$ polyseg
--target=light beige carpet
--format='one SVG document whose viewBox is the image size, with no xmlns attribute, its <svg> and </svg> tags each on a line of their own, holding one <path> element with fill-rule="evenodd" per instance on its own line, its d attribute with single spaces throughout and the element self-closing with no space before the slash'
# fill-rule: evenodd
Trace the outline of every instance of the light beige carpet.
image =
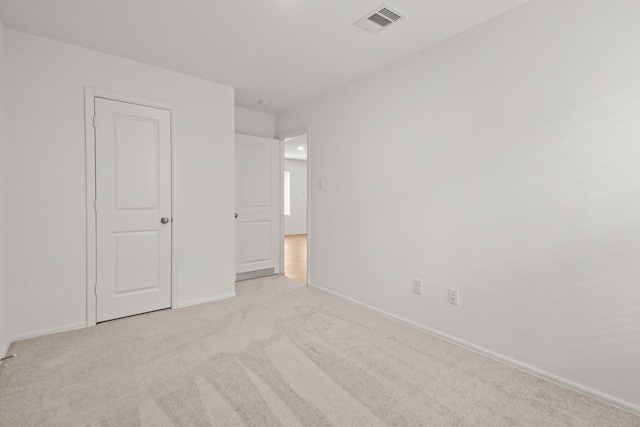
<svg viewBox="0 0 640 427">
<path fill-rule="evenodd" d="M 177 310 L 162 311 L 100 324 L 96 327 L 17 342 L 9 350 L 20 355 L 0 367 L 0 426 L 208 426 L 252 425 L 257 426 L 383 426 L 640 426 L 640 418 L 527 374 L 283 277 L 272 277 L 238 283 L 236 298 Z"/>
</svg>

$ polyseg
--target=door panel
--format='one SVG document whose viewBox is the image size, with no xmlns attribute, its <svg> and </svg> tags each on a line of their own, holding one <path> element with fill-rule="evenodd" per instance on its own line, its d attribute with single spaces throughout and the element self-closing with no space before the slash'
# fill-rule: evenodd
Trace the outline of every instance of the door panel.
<svg viewBox="0 0 640 427">
<path fill-rule="evenodd" d="M 171 218 L 171 152 L 170 111 L 106 99 L 95 98 L 96 145 L 97 275 L 97 322 L 170 307 L 171 303 L 171 222 L 161 223 L 162 217 Z"/>
<path fill-rule="evenodd" d="M 158 209 L 159 178 L 158 148 L 158 122 L 153 120 L 145 120 L 140 117 L 133 118 L 122 116 L 117 118 L 116 153 L 116 177 L 117 193 L 116 198 L 118 209 Z"/>
<path fill-rule="evenodd" d="M 140 232 L 120 232 L 114 233 L 115 243 L 115 269 L 117 273 L 114 286 L 116 295 L 122 295 L 127 293 L 154 290 L 158 289 L 160 270 L 160 244 L 158 231 L 142 231 Z"/>
<path fill-rule="evenodd" d="M 270 145 L 250 145 L 244 144 L 239 147 L 241 151 L 240 157 L 241 161 L 242 176 L 240 181 L 241 185 L 241 194 L 242 198 L 240 208 L 264 208 L 269 209 L 271 205 L 271 194 L 272 190 L 271 185 L 271 157 L 272 151 Z"/>
<path fill-rule="evenodd" d="M 245 221 L 238 224 L 241 228 L 242 250 L 242 259 L 245 264 L 260 262 L 268 262 L 271 257 L 271 237 L 272 233 L 270 221 L 257 221 L 251 222 Z"/>
<path fill-rule="evenodd" d="M 236 272 L 238 278 L 257 277 L 261 275 L 280 273 L 281 241 L 280 221 L 281 213 L 281 182 L 280 178 L 281 162 L 280 140 L 242 135 L 236 135 L 236 174 L 235 178 L 236 194 L 236 212 L 238 216 L 236 220 Z"/>
</svg>

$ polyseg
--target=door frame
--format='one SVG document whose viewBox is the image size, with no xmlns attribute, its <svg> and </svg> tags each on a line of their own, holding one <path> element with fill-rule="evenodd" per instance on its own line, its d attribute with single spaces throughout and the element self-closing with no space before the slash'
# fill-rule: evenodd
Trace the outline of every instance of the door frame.
<svg viewBox="0 0 640 427">
<path fill-rule="evenodd" d="M 311 259 L 310 255 L 311 229 L 310 225 L 311 221 L 311 153 L 312 149 L 311 138 L 311 126 L 305 126 L 282 133 L 276 138 L 280 140 L 282 165 L 280 175 L 281 187 L 283 187 L 284 173 L 284 140 L 305 134 L 307 135 L 307 216 L 306 220 L 307 238 L 307 265 L 306 285 L 311 284 Z M 285 237 L 284 220 L 284 191 L 282 193 L 280 205 L 281 209 L 281 271 L 284 276 L 284 241 Z"/>
<path fill-rule="evenodd" d="M 96 285 L 97 281 L 97 239 L 95 202 L 96 198 L 96 154 L 95 145 L 96 141 L 94 128 L 95 98 L 103 98 L 111 100 L 166 110 L 170 112 L 171 146 L 171 216 L 172 220 L 171 243 L 171 309 L 177 308 L 178 283 L 177 276 L 177 241 L 178 235 L 177 194 L 177 146 L 176 119 L 177 114 L 175 106 L 163 102 L 125 95 L 110 91 L 85 86 L 84 90 L 85 128 L 85 138 L 86 202 L 86 209 L 87 253 L 86 266 L 87 292 L 86 321 L 88 327 L 96 325 L 97 305 Z"/>
</svg>

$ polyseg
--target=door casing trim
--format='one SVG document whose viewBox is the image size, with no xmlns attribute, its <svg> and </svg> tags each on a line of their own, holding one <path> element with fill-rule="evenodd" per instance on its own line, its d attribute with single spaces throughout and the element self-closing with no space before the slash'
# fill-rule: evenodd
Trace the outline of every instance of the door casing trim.
<svg viewBox="0 0 640 427">
<path fill-rule="evenodd" d="M 91 87 L 84 87 L 85 113 L 85 141 L 86 201 L 86 246 L 86 282 L 87 288 L 86 323 L 87 327 L 96 326 L 97 306 L 97 296 L 95 292 L 97 277 L 97 246 L 95 202 L 96 198 L 96 171 L 95 134 L 93 120 L 95 113 L 95 98 L 102 98 L 166 110 L 170 112 L 171 146 L 171 209 L 172 213 L 171 250 L 171 308 L 174 309 L 178 307 L 177 243 L 178 239 L 177 186 L 178 179 L 177 156 L 177 131 L 176 127 L 177 117 L 176 106 L 167 103 L 131 96 Z"/>
</svg>

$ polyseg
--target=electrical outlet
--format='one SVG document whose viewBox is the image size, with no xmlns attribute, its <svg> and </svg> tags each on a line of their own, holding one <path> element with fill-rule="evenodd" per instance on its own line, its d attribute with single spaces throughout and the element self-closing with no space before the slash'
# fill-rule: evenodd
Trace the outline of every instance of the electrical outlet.
<svg viewBox="0 0 640 427">
<path fill-rule="evenodd" d="M 448 296 L 448 300 L 450 304 L 458 305 L 458 291 L 457 289 L 449 288 Z"/>
<path fill-rule="evenodd" d="M 413 280 L 413 285 L 414 293 L 421 295 L 423 294 L 423 284 L 422 280 L 416 279 Z"/>
</svg>

